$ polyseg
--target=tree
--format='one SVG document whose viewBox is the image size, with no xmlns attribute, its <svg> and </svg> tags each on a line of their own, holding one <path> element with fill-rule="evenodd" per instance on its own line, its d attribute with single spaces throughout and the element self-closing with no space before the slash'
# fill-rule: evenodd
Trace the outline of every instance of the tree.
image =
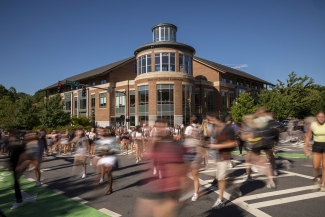
<svg viewBox="0 0 325 217">
<path fill-rule="evenodd" d="M 78 117 L 76 116 L 72 116 L 71 119 L 72 124 L 74 125 L 78 125 L 83 127 L 87 127 L 91 126 L 90 118 L 88 117 L 82 116 Z"/>
<path fill-rule="evenodd" d="M 39 107 L 36 106 L 38 105 L 33 104 L 32 98 L 31 96 L 27 96 L 25 97 L 20 99 L 16 101 L 16 120 L 17 126 L 23 127 L 28 129 L 32 129 L 33 127 L 38 126 L 40 125 L 39 116 L 38 118 L 39 111 Z"/>
<path fill-rule="evenodd" d="M 39 116 L 40 121 L 43 127 L 48 128 L 55 128 L 59 126 L 63 126 L 67 125 L 71 123 L 70 114 L 70 113 L 65 112 L 62 110 L 63 106 L 62 102 L 61 97 L 59 94 L 55 95 L 55 96 L 47 98 L 44 102 L 40 102 L 39 105 L 41 110 Z"/>
<path fill-rule="evenodd" d="M 3 127 L 11 128 L 16 126 L 15 107 L 16 109 L 15 103 L 12 101 L 10 96 L 5 96 L 1 98 L 0 99 L 0 125 Z"/>
<path fill-rule="evenodd" d="M 319 110 L 324 107 L 324 95 L 322 95 L 325 91 L 321 86 L 314 84 L 314 80 L 306 76 L 302 77 L 298 77 L 293 71 L 288 77 L 290 77 L 286 80 L 286 84 L 278 80 L 278 83 L 270 90 L 263 90 L 259 95 L 259 99 L 258 103 L 260 106 L 264 106 L 271 112 L 275 115 L 275 118 L 281 120 L 289 117 L 304 118 L 308 116 L 313 115 L 315 111 Z"/>
<path fill-rule="evenodd" d="M 241 122 L 244 115 L 251 114 L 255 112 L 257 108 L 254 104 L 254 100 L 251 96 L 250 93 L 244 92 L 242 94 L 241 92 L 238 98 L 237 98 L 235 103 L 234 104 L 231 108 L 230 113 L 232 117 L 232 119 L 236 122 Z"/>
</svg>

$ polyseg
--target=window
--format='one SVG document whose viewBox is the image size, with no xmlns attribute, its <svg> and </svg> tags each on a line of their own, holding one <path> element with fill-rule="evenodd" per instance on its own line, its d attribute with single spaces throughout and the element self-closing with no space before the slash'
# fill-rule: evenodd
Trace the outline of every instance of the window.
<svg viewBox="0 0 325 217">
<path fill-rule="evenodd" d="M 164 26 L 160 27 L 157 27 L 153 32 L 153 40 L 154 42 L 161 41 L 176 41 L 176 29 L 174 27 L 168 26 Z"/>
<path fill-rule="evenodd" d="M 155 71 L 175 71 L 175 53 L 155 53 Z"/>
<path fill-rule="evenodd" d="M 214 91 L 212 90 L 205 90 L 205 103 L 206 111 L 208 112 L 212 112 L 213 110 L 213 105 Z"/>
<path fill-rule="evenodd" d="M 115 95 L 116 102 L 115 105 L 115 115 L 117 116 L 124 115 L 125 113 L 126 100 L 126 96 L 125 92 L 117 92 L 116 90 Z"/>
<path fill-rule="evenodd" d="M 169 126 L 173 126 L 174 124 L 174 85 L 172 84 L 158 84 L 157 87 L 157 118 L 160 118 L 165 120 L 168 122 Z"/>
<path fill-rule="evenodd" d="M 226 77 L 224 76 L 222 76 L 222 82 L 226 83 L 227 81 Z"/>
<path fill-rule="evenodd" d="M 237 80 L 236 85 L 239 86 L 240 85 L 238 77 Z"/>
<path fill-rule="evenodd" d="M 77 97 L 74 97 L 74 115 L 79 115 L 77 114 L 78 104 Z"/>
<path fill-rule="evenodd" d="M 195 91 L 195 111 L 196 115 L 200 115 L 202 114 L 201 107 L 201 100 L 200 95 L 201 97 L 200 90 L 201 89 L 196 88 Z"/>
<path fill-rule="evenodd" d="M 229 77 L 229 83 L 232 84 L 233 84 L 233 78 L 231 77 Z"/>
<path fill-rule="evenodd" d="M 91 107 L 94 108 L 95 108 L 95 94 L 92 94 L 91 97 Z"/>
<path fill-rule="evenodd" d="M 246 81 L 246 87 L 250 88 L 250 82 L 248 81 Z"/>
<path fill-rule="evenodd" d="M 224 91 L 222 91 L 222 110 L 223 112 L 227 111 L 228 105 L 228 98 L 227 100 L 228 96 L 228 92 Z"/>
<path fill-rule="evenodd" d="M 106 79 L 104 78 L 102 78 L 100 82 L 100 84 L 105 84 L 106 83 Z"/>
<path fill-rule="evenodd" d="M 144 85 L 142 86 L 138 86 L 138 115 L 143 117 L 141 118 L 143 119 L 139 118 L 140 121 L 147 120 L 148 120 L 148 92 L 148 85 Z"/>
<path fill-rule="evenodd" d="M 99 94 L 99 98 L 100 106 L 98 107 L 102 108 L 106 108 L 106 93 L 101 93 Z"/>
<path fill-rule="evenodd" d="M 239 88 L 238 91 L 238 95 L 239 97 L 240 93 L 246 92 L 246 90 L 242 88 Z"/>
<path fill-rule="evenodd" d="M 183 124 L 189 123 L 190 121 L 191 114 L 192 110 L 191 111 L 192 99 L 192 91 L 193 87 L 190 85 L 182 85 L 182 96 L 183 114 Z"/>
<path fill-rule="evenodd" d="M 243 86 L 244 86 L 244 80 L 243 79 L 239 80 L 241 81 L 240 85 Z"/>
<path fill-rule="evenodd" d="M 151 68 L 151 54 L 146 54 L 148 55 L 143 55 L 138 58 L 138 70 L 139 74 L 144 74 L 152 71 Z"/>
<path fill-rule="evenodd" d="M 229 94 L 230 102 L 230 106 L 234 106 L 233 105 L 235 101 L 235 96 L 234 92 L 230 92 Z"/>
<path fill-rule="evenodd" d="M 86 109 L 86 99 L 82 98 L 84 99 L 80 99 L 80 105 L 79 109 Z"/>
<path fill-rule="evenodd" d="M 97 82 L 93 81 L 91 82 L 91 86 L 95 86 L 97 84 L 95 83 Z"/>
<path fill-rule="evenodd" d="M 136 91 L 132 90 L 130 91 L 129 92 L 129 103 L 130 115 L 133 114 L 134 116 L 135 112 L 135 92 Z M 130 126 L 135 126 L 133 125 L 132 125 Z"/>
<path fill-rule="evenodd" d="M 192 75 L 192 58 L 190 56 L 183 54 L 179 54 L 179 70 L 180 72 L 184 72 Z"/>
<path fill-rule="evenodd" d="M 71 101 L 66 101 L 65 104 L 65 110 L 71 110 Z"/>
</svg>

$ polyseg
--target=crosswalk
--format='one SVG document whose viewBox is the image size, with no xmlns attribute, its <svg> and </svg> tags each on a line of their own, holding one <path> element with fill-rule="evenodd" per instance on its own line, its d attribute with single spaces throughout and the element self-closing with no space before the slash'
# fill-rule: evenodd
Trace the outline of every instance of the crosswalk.
<svg viewBox="0 0 325 217">
<path fill-rule="evenodd" d="M 262 208 L 275 206 L 290 203 L 318 198 L 325 198 L 325 192 L 319 192 L 319 186 L 311 185 L 304 185 L 306 186 L 295 187 L 279 190 L 270 190 L 270 192 L 257 193 L 253 194 L 248 194 L 237 198 L 233 200 L 231 198 L 231 194 L 228 189 L 224 194 L 224 199 L 230 201 L 244 210 L 255 216 L 262 217 L 268 217 L 272 215 L 266 213 L 261 210 Z M 219 195 L 218 188 L 210 184 L 214 178 L 217 169 L 210 165 L 209 169 L 200 172 L 200 174 L 204 174 L 204 178 L 200 177 L 200 182 L 201 186 L 212 191 Z M 279 170 L 280 174 L 281 175 L 273 177 L 275 179 L 297 178 L 302 178 L 303 183 L 311 183 L 314 177 L 290 171 L 283 170 Z M 256 173 L 252 174 L 253 180 L 267 180 L 267 177 L 260 174 Z M 246 167 L 245 163 L 240 163 L 235 167 L 228 170 L 238 170 L 243 169 Z M 233 183 L 239 184 L 244 182 L 243 177 L 238 177 L 234 178 Z M 192 178 L 191 176 L 188 177 Z"/>
</svg>

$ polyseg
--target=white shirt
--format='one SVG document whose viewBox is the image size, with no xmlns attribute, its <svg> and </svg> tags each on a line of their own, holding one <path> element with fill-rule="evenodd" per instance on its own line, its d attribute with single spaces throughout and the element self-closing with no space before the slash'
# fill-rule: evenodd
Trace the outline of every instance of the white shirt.
<svg viewBox="0 0 325 217">
<path fill-rule="evenodd" d="M 193 126 L 194 128 L 198 126 L 196 124 L 192 124 L 192 125 L 186 127 L 185 131 L 185 135 L 188 136 L 190 136 L 192 133 Z M 198 128 L 199 134 L 201 132 L 201 128 L 198 127 L 197 130 Z"/>
</svg>

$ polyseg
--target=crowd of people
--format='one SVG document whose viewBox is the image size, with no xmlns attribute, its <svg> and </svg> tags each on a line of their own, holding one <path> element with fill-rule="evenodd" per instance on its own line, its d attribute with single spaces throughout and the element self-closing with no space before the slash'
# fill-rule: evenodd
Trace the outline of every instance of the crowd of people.
<svg viewBox="0 0 325 217">
<path fill-rule="evenodd" d="M 232 167 L 231 159 L 231 152 L 238 147 L 241 156 L 245 150 L 246 173 L 244 177 L 244 182 L 253 182 L 252 172 L 258 172 L 264 174 L 266 178 L 265 186 L 271 189 L 277 187 L 273 177 L 278 175 L 277 166 L 274 155 L 274 147 L 278 144 L 280 129 L 280 123 L 275 121 L 272 114 L 267 112 L 264 108 L 259 108 L 255 113 L 244 116 L 242 123 L 234 123 L 230 116 L 226 118 L 224 122 L 212 115 L 207 115 L 200 125 L 196 116 L 191 117 L 191 123 L 187 126 L 180 126 L 170 127 L 166 121 L 157 119 L 153 127 L 146 124 L 128 129 L 123 127 L 92 128 L 89 132 L 83 129 L 59 132 L 53 130 L 47 134 L 44 129 L 37 132 L 29 132 L 25 135 L 10 135 L 5 131 L 2 136 L 1 154 L 7 152 L 11 158 L 12 168 L 14 172 L 16 202 L 12 208 L 14 209 L 22 205 L 22 199 L 18 180 L 26 169 L 34 169 L 36 177 L 36 186 L 41 185 L 40 178 L 40 165 L 44 155 L 57 154 L 66 155 L 74 153 L 74 165 L 81 164 L 83 169 L 81 178 L 87 178 L 87 165 L 95 167 L 98 175 L 98 184 L 103 183 L 106 173 L 109 181 L 107 195 L 113 193 L 113 170 L 118 167 L 117 154 L 134 155 L 135 164 L 145 160 L 152 160 L 153 176 L 157 176 L 157 180 L 146 187 L 144 196 L 139 199 L 137 203 L 136 216 L 158 216 L 159 210 L 163 210 L 164 216 L 173 216 L 178 204 L 188 199 L 196 202 L 200 197 L 199 171 L 206 168 L 213 161 L 212 166 L 216 167 L 215 180 L 210 184 L 218 186 L 219 196 L 212 208 L 217 209 L 222 208 L 225 204 L 223 195 L 227 186 L 232 188 L 232 198 L 241 197 L 240 186 L 235 185 L 229 177 L 228 167 Z M 313 161 L 314 181 L 320 191 L 325 192 L 325 177 L 321 178 L 319 171 L 322 165 L 323 174 L 325 174 L 325 113 L 321 111 L 316 114 L 316 122 L 306 123 L 305 154 L 313 153 Z M 71 179 L 78 178 L 75 165 L 72 170 Z M 187 189 L 194 189 L 190 197 L 186 199 Z M 149 209 L 140 209 L 144 206 Z"/>
</svg>

